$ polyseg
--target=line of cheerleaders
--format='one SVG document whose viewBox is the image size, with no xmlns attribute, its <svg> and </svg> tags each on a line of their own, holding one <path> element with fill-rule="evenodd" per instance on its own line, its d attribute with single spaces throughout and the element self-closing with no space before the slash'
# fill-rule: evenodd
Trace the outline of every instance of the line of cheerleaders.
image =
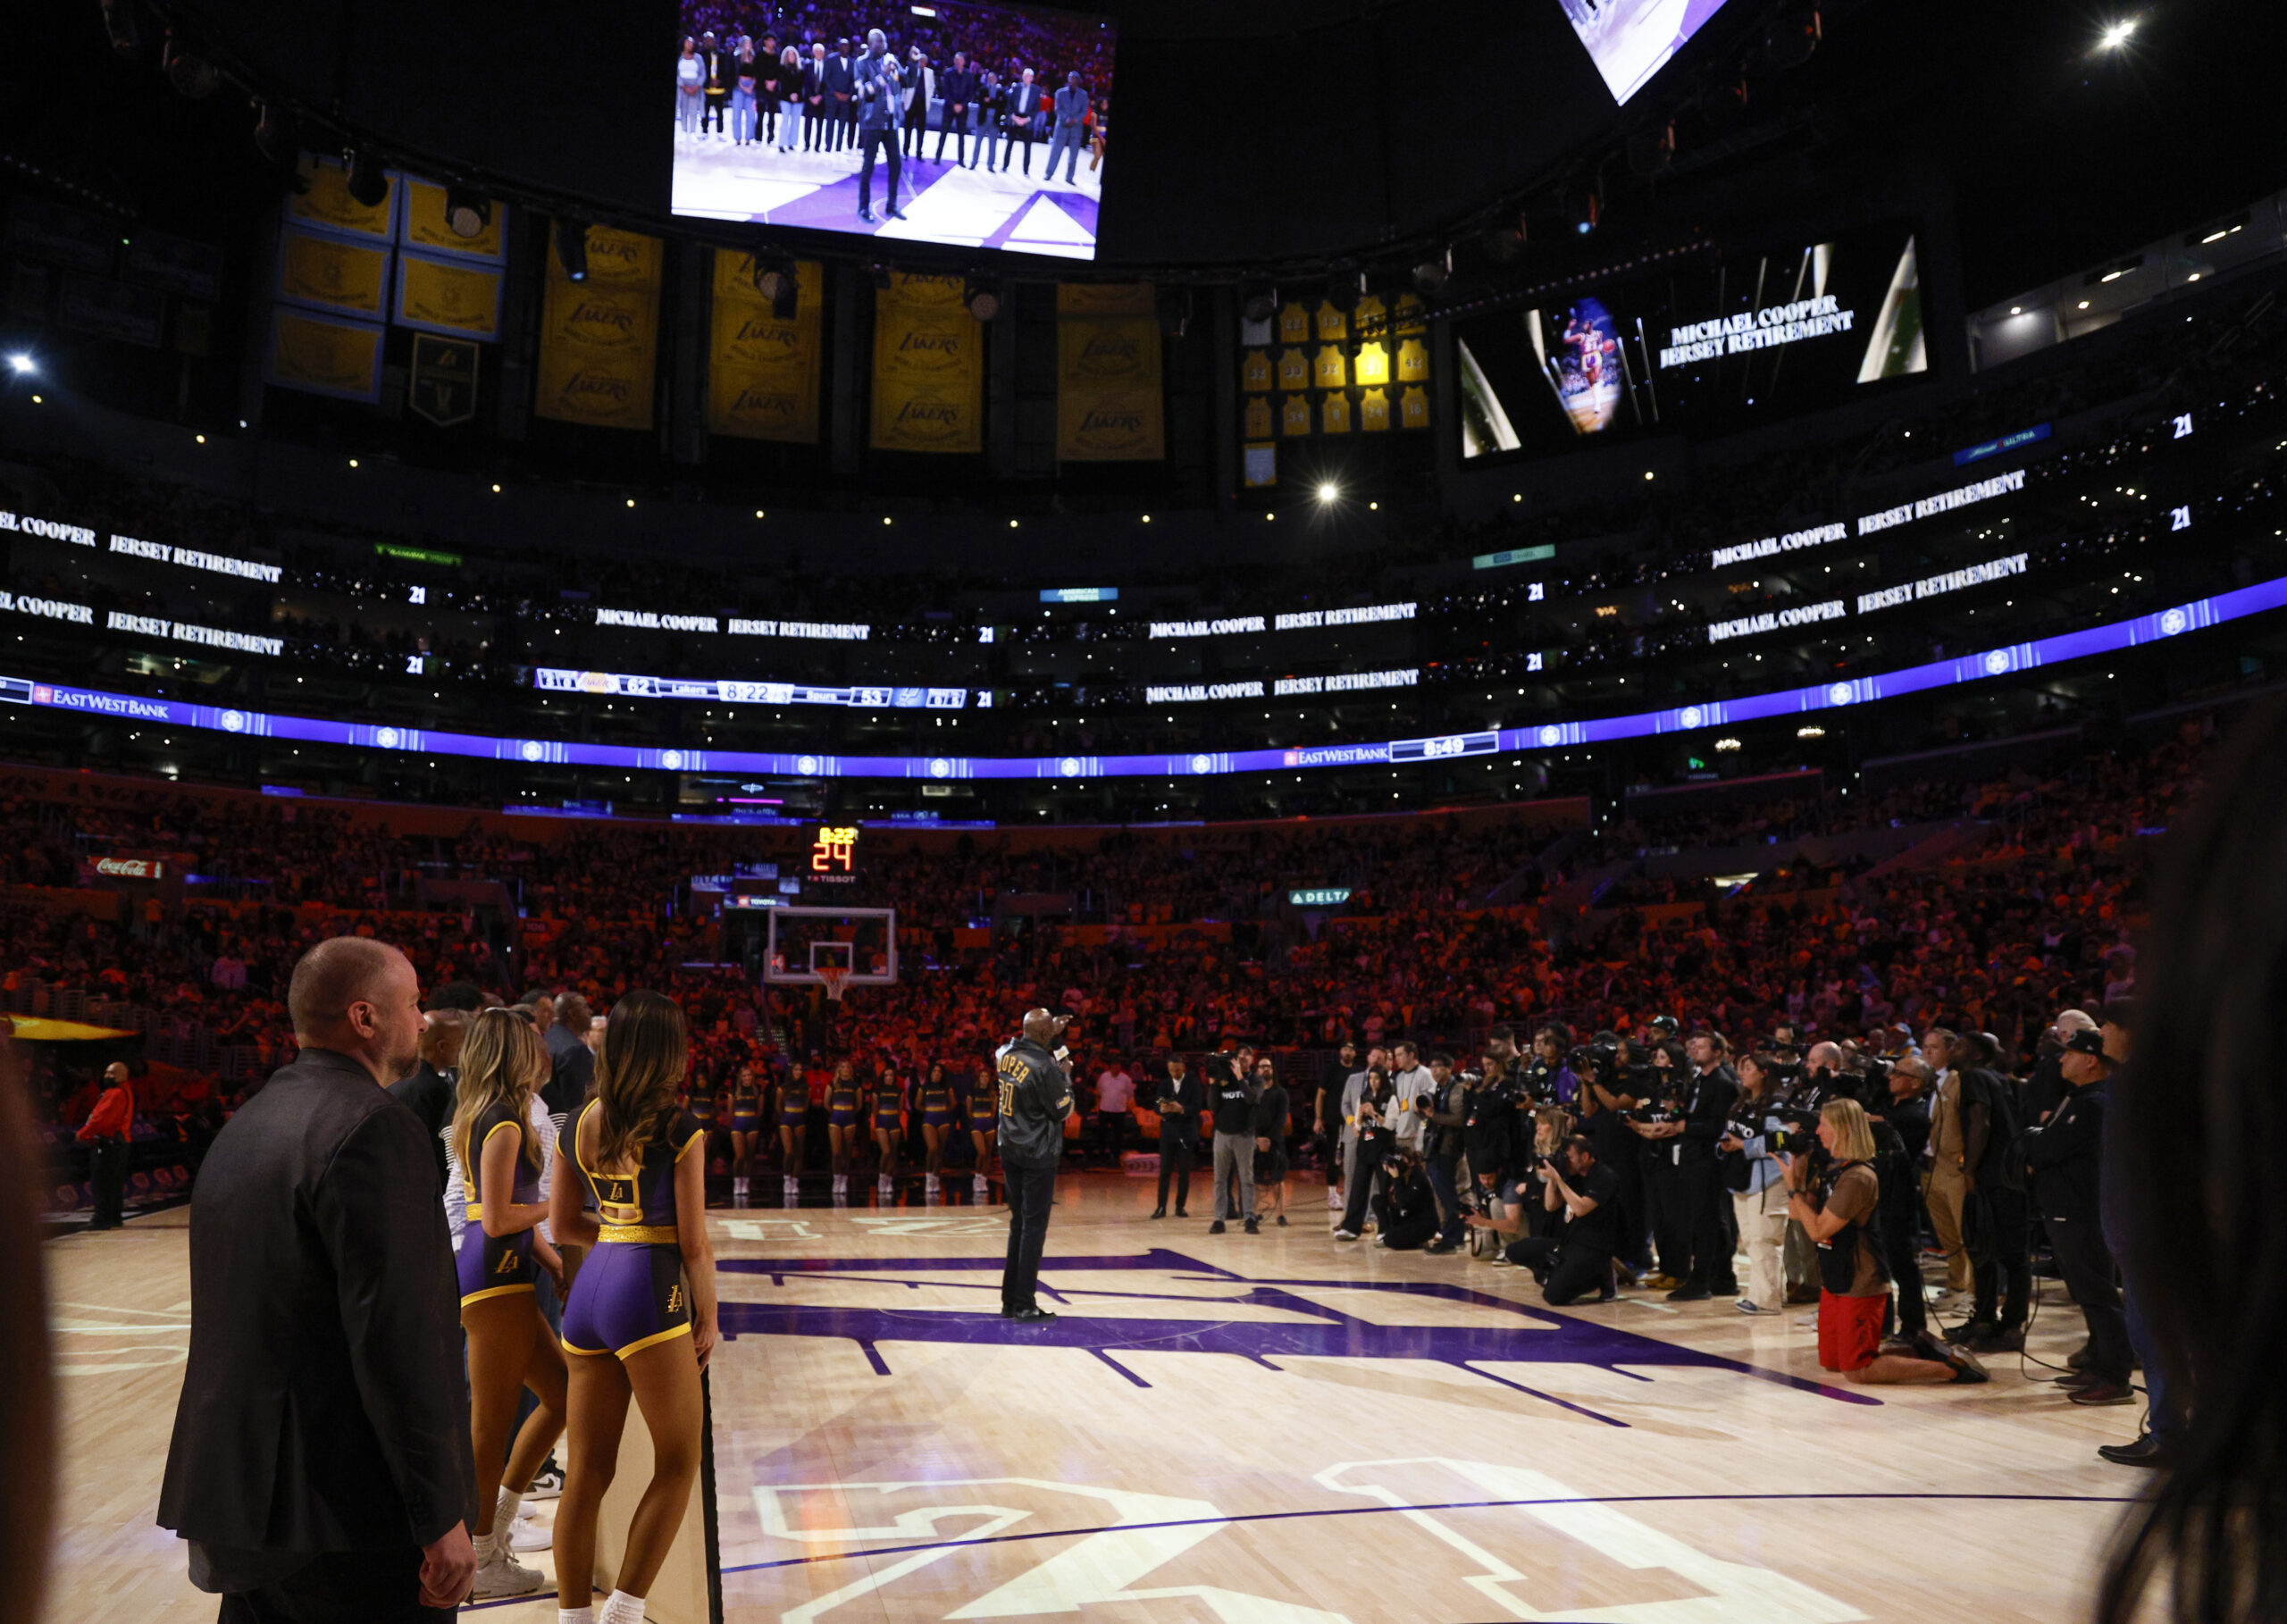
<svg viewBox="0 0 2287 1624">
<path fill-rule="evenodd" d="M 781 1176 L 792 1178 L 808 1166 L 815 1131 L 823 1129 L 827 1162 L 837 1180 L 844 1180 L 870 1142 L 878 1176 L 888 1180 L 904 1162 L 917 1131 L 923 1171 L 933 1176 L 941 1174 L 959 1134 L 967 1132 L 975 1169 L 983 1175 L 993 1165 L 998 1092 L 991 1070 L 980 1067 L 973 1077 L 958 1077 L 938 1062 L 921 1078 L 901 1078 L 889 1073 L 862 1080 L 846 1059 L 828 1072 L 816 1066 L 774 1086 L 744 1064 L 719 1084 L 695 1078 L 688 1096 L 688 1109 L 710 1136 L 720 1132 L 731 1168 L 733 1195 L 744 1194 L 755 1168 L 775 1147 Z"/>
</svg>

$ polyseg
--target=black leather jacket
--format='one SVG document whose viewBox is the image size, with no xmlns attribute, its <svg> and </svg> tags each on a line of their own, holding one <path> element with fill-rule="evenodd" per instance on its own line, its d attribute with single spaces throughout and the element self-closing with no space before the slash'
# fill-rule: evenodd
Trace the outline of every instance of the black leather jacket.
<svg viewBox="0 0 2287 1624">
<path fill-rule="evenodd" d="M 1038 1044 L 1021 1038 L 998 1059 L 998 1141 L 1003 1162 L 1033 1168 L 1052 1166 L 1060 1160 L 1064 1142 L 1062 1126 L 1075 1107 L 1069 1075 L 1050 1052 Z"/>
</svg>

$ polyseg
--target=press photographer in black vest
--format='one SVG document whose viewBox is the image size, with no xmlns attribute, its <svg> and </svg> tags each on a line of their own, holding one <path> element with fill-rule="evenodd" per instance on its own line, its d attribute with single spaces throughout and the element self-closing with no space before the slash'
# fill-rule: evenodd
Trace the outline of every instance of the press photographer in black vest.
<svg viewBox="0 0 2287 1624">
<path fill-rule="evenodd" d="M 1554 1236 L 1525 1236 L 1510 1243 L 1506 1254 L 1511 1263 L 1529 1268 L 1543 1286 L 1545 1299 L 1551 1306 L 1566 1307 L 1587 1296 L 1604 1302 L 1614 1296 L 1613 1265 L 1621 1189 L 1620 1175 L 1598 1160 L 1589 1137 L 1576 1133 L 1562 1143 L 1556 1154 L 1541 1164 L 1540 1174 L 1546 1209 L 1562 1214 L 1561 1229 Z"/>
<path fill-rule="evenodd" d="M 1001 1051 L 998 1059 L 998 1141 L 1009 1214 L 1009 1236 L 1002 1285 L 1003 1317 L 1030 1324 L 1057 1318 L 1036 1303 L 1037 1277 L 1064 1140 L 1063 1125 L 1073 1110 L 1072 1085 L 1064 1066 L 1061 1036 L 1069 1019 L 1036 1008 L 1025 1016 L 1021 1035 Z"/>
<path fill-rule="evenodd" d="M 2026 1130 L 2026 1156 L 2032 1171 L 2033 1195 L 2047 1230 L 2052 1254 L 2089 1327 L 2090 1363 L 2060 1379 L 2074 1403 L 2089 1406 L 2128 1404 L 2135 1398 L 2130 1385 L 2132 1353 L 2113 1258 L 2102 1230 L 2099 1193 L 2106 1086 L 2111 1069 L 2099 1031 L 2086 1026 L 2069 1033 L 2058 1060 L 2065 1093 L 2047 1121 Z"/>
<path fill-rule="evenodd" d="M 1692 1074 L 1683 1088 L 1680 1120 L 1638 1124 L 1636 1131 L 1653 1144 L 1655 1156 L 1672 1159 L 1673 1197 L 1679 1204 L 1679 1236 L 1688 1248 L 1688 1272 L 1668 1294 L 1671 1301 L 1693 1302 L 1735 1291 L 1725 1216 L 1730 1200 L 1719 1179 L 1718 1143 L 1729 1131 L 1728 1121 L 1740 1085 L 1725 1059 L 1730 1049 L 1720 1034 L 1704 1031 L 1691 1034 L 1685 1051 Z"/>
<path fill-rule="evenodd" d="M 1172 1054 L 1167 1061 L 1167 1074 L 1154 1102 L 1160 1118 L 1159 1143 L 1160 1165 L 1157 1203 L 1151 1218 L 1166 1218 L 1171 1176 L 1175 1181 L 1176 1217 L 1185 1217 L 1191 1173 L 1198 1143 L 1199 1119 L 1205 1098 L 1198 1080 L 1189 1076 L 1185 1057 Z"/>
</svg>

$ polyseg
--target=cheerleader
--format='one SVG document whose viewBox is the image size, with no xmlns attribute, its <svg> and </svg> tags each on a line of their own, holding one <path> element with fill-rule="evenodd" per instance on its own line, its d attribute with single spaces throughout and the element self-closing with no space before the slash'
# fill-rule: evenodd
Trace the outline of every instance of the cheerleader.
<svg viewBox="0 0 2287 1624">
<path fill-rule="evenodd" d="M 571 1359 L 565 1478 L 554 1529 L 560 1624 L 642 1624 L 644 1603 L 685 1514 L 702 1453 L 702 1373 L 717 1338 L 714 1266 L 706 1227 L 702 1126 L 674 1101 L 688 1062 L 687 1029 L 680 1007 L 657 992 L 637 989 L 620 1000 L 612 1013 L 597 1073 L 597 1094 L 563 1130 L 549 1215 L 556 1234 L 591 1246 L 565 1306 L 562 1341 Z M 597 1530 L 603 1496 L 616 1470 L 631 1395 L 651 1437 L 651 1477 L 631 1518 L 612 1593 L 599 1611 L 591 1606 Z"/>
<path fill-rule="evenodd" d="M 833 1189 L 835 1193 L 846 1193 L 848 1166 L 859 1135 L 861 1114 L 860 1092 L 850 1061 L 844 1059 L 836 1063 L 826 1093 L 829 1140 L 833 1173 Z"/>
<path fill-rule="evenodd" d="M 997 1082 L 993 1069 L 980 1066 L 968 1094 L 968 1108 L 970 1132 L 975 1150 L 975 1179 L 981 1184 L 986 1179 L 988 1168 L 997 1162 L 996 1151 L 998 1112 Z"/>
<path fill-rule="evenodd" d="M 716 1128 L 719 1101 L 727 1091 L 719 1092 L 716 1084 L 703 1075 L 693 1076 L 685 1104 L 707 1137 L 698 1152 L 703 1173 L 711 1162 L 711 1136 Z"/>
<path fill-rule="evenodd" d="M 732 1115 L 731 1139 L 733 1152 L 733 1191 L 734 1203 L 742 1202 L 749 1194 L 751 1165 L 762 1135 L 762 1094 L 751 1065 L 739 1065 L 729 1092 Z"/>
<path fill-rule="evenodd" d="M 885 1189 L 892 1186 L 898 1159 L 897 1143 L 903 1132 L 905 1102 L 902 1084 L 892 1065 L 884 1061 L 881 1066 L 871 1092 L 871 1122 L 878 1155 L 878 1185 Z"/>
<path fill-rule="evenodd" d="M 776 1118 L 781 1145 L 784 1194 L 791 1199 L 797 1191 L 799 1176 L 806 1161 L 807 1118 L 809 1097 L 807 1084 L 790 1071 L 777 1085 L 778 1108 Z"/>
<path fill-rule="evenodd" d="M 534 1229 L 551 1212 L 540 1201 L 541 1147 L 532 1128 L 532 1095 L 551 1075 L 546 1047 L 530 1019 L 504 1009 L 482 1011 L 468 1026 L 459 1061 L 451 1141 L 464 1178 L 467 1223 L 457 1248 L 462 1319 L 465 1335 L 473 1451 L 481 1476 L 473 1536 L 479 1564 L 474 1596 L 485 1599 L 529 1594 L 543 1584 L 543 1575 L 515 1562 L 507 1542 L 524 1495 L 565 1427 L 566 1369 L 535 1299 L 537 1271 L 545 1268 L 560 1293 L 565 1288 L 563 1260 Z M 537 1406 L 520 1429 L 515 1427 L 520 1391 L 530 1388 Z"/>
<path fill-rule="evenodd" d="M 946 1138 L 952 1130 L 954 1117 L 954 1100 L 952 1085 L 942 1062 L 933 1063 L 920 1091 L 920 1107 L 926 1150 L 926 1189 L 938 1189 Z"/>
</svg>

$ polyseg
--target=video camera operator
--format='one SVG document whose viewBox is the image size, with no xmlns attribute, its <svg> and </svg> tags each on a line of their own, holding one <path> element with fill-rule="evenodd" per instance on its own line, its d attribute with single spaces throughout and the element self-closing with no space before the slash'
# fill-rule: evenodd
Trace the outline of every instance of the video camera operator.
<svg viewBox="0 0 2287 1624">
<path fill-rule="evenodd" d="M 1523 1236 L 1509 1243 L 1505 1254 L 1509 1263 L 1529 1269 L 1543 1287 L 1544 1298 L 1553 1307 L 1566 1307 L 1592 1293 L 1599 1302 L 1616 1296 L 1613 1275 L 1619 1177 L 1597 1159 L 1592 1143 L 1586 1135 L 1576 1134 L 1566 1137 L 1540 1168 L 1546 1210 L 1562 1214 L 1561 1225 L 1554 1235 Z"/>
<path fill-rule="evenodd" d="M 1616 1265 L 1630 1285 L 1649 1269 L 1640 1163 L 1641 1143 L 1622 1109 L 1611 1102 L 1617 1095 L 1608 1078 L 1619 1068 L 1617 1045 L 1605 1043 L 1601 1034 L 1597 1044 L 1577 1047 L 1566 1063 L 1579 1080 L 1578 1132 L 1587 1138 L 1597 1164 L 1614 1177 L 1617 1186 L 1612 1200 L 1613 1244 Z"/>
</svg>

